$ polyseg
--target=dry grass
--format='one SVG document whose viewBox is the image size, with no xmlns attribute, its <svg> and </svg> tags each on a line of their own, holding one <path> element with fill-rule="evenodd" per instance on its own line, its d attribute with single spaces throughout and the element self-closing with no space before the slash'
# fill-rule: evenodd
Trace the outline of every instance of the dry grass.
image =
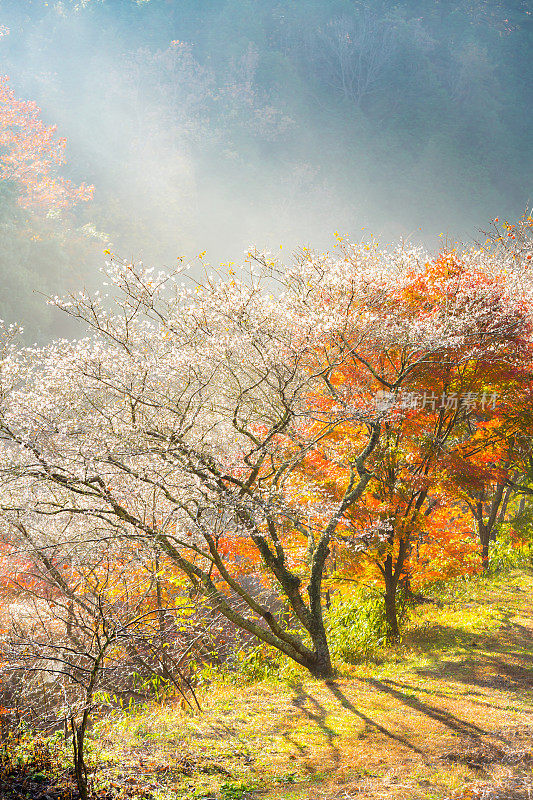
<svg viewBox="0 0 533 800">
<path fill-rule="evenodd" d="M 478 800 L 531 800 L 533 749 L 533 577 L 518 571 L 500 581 L 463 583 L 450 590 L 453 607 L 431 604 L 418 608 L 400 648 L 358 666 L 346 668 L 337 681 L 325 685 L 301 675 L 290 684 L 270 680 L 243 687 L 221 684 L 203 691 L 203 714 L 193 716 L 173 705 L 120 715 L 99 724 L 99 782 L 125 794 L 168 800 L 172 798 L 264 798 L 268 800 L 346 800 L 353 798 L 416 800 L 450 797 Z"/>
</svg>

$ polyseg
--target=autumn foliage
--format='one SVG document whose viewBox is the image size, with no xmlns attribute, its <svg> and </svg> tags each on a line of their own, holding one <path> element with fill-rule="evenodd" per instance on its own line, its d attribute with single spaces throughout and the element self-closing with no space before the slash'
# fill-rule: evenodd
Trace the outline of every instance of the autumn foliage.
<svg viewBox="0 0 533 800">
<path fill-rule="evenodd" d="M 397 595 L 410 596 L 428 583 L 488 568 L 489 546 L 501 522 L 508 521 L 519 497 L 533 494 L 531 448 L 533 318 L 527 242 L 518 251 L 495 245 L 469 250 L 444 250 L 432 257 L 416 249 L 381 250 L 375 242 L 357 245 L 338 239 L 335 253 L 316 254 L 304 248 L 289 267 L 280 266 L 269 254 L 252 253 L 241 271 L 214 272 L 201 283 L 111 258 L 106 268 L 115 310 L 99 295 L 81 294 L 56 303 L 65 313 L 84 322 L 94 335 L 41 348 L 21 349 L 6 335 L 1 404 L 3 526 L 7 540 L 22 530 L 36 552 L 74 541 L 79 549 L 116 539 L 162 554 L 166 581 L 180 576 L 181 590 L 218 611 L 232 625 L 288 656 L 319 678 L 333 674 L 323 609 L 325 587 L 332 593 L 345 582 L 373 583 L 382 592 L 389 640 L 398 640 Z"/>
<path fill-rule="evenodd" d="M 6 76 L 0 76 L 0 180 L 11 180 L 18 186 L 20 206 L 34 210 L 65 209 L 79 202 L 88 200 L 92 197 L 93 187 L 85 184 L 78 186 L 60 174 L 59 169 L 65 162 L 66 139 L 56 137 L 57 126 L 47 126 L 40 118 L 40 110 L 34 102 L 17 99 Z"/>
<path fill-rule="evenodd" d="M 395 339 L 384 337 L 378 323 L 374 334 L 367 337 L 363 350 L 358 339 L 346 340 L 346 360 L 333 374 L 321 403 L 330 409 L 342 394 L 357 395 L 359 409 L 377 399 L 382 412 L 382 436 L 368 463 L 372 476 L 363 501 L 348 509 L 336 532 L 335 575 L 353 580 L 354 575 L 371 582 L 384 580 L 385 598 L 401 585 L 409 590 L 488 566 L 488 547 L 503 498 L 509 496 L 509 474 L 515 469 L 518 450 L 529 450 L 531 364 L 531 324 L 526 303 L 509 289 L 507 272 L 494 264 L 472 263 L 466 254 L 444 251 L 436 258 L 411 267 L 396 288 L 390 288 L 381 312 L 396 320 Z M 353 421 L 346 421 L 322 439 L 320 452 L 309 454 L 302 467 L 314 490 L 336 499 L 342 495 L 346 480 L 346 464 L 365 438 L 368 420 L 358 420 L 355 406 Z M 438 340 L 442 328 L 463 318 L 466 329 Z M 408 325 L 419 325 L 419 340 L 407 336 Z M 422 331 L 435 330 L 434 342 L 423 338 Z M 390 623 L 395 629 L 394 602 L 390 601 Z"/>
</svg>

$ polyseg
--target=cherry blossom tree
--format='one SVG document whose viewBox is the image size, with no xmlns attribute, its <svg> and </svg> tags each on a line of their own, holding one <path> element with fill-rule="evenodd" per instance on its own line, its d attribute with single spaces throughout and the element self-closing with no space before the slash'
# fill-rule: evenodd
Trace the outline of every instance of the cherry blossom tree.
<svg viewBox="0 0 533 800">
<path fill-rule="evenodd" d="M 368 263 L 346 263 L 342 274 L 334 262 L 317 263 L 306 257 L 284 276 L 268 261 L 241 279 L 229 274 L 226 280 L 207 279 L 204 284 L 181 289 L 177 280 L 113 261 L 108 272 L 117 298 L 115 312 L 108 310 L 105 298 L 80 296 L 62 307 L 94 328 L 94 337 L 71 343 L 61 342 L 41 350 L 9 351 L 4 360 L 2 430 L 9 462 L 3 488 L 13 499 L 3 507 L 14 515 L 26 509 L 59 522 L 67 513 L 78 520 L 80 538 L 95 518 L 104 522 L 107 535 L 142 537 L 159 546 L 187 576 L 196 591 L 204 594 L 228 619 L 321 676 L 331 676 L 331 664 L 322 617 L 321 582 L 330 538 L 346 508 L 362 496 L 370 476 L 364 464 L 379 439 L 380 426 L 373 408 L 359 408 L 358 398 L 347 392 L 342 405 L 325 414 L 313 406 L 310 391 L 316 384 L 327 386 L 336 363 L 345 358 L 341 345 L 327 353 L 328 364 L 320 364 L 315 354 L 325 330 L 354 324 L 346 316 L 357 293 L 343 290 L 344 279 L 364 285 Z M 286 479 L 326 431 L 333 429 L 347 412 L 368 418 L 367 440 L 347 466 L 348 481 L 342 501 L 328 504 L 317 499 L 304 506 Z M 239 580 L 226 566 L 225 551 L 228 540 L 249 539 L 294 617 L 289 630 L 278 607 L 262 601 L 262 587 Z M 379 303 L 385 276 L 370 291 L 370 302 Z M 315 415 L 319 430 L 308 432 L 307 421 Z M 278 287 L 276 297 L 267 291 L 269 283 Z M 333 305 L 328 298 L 329 292 L 340 295 Z M 149 501 L 158 513 L 146 515 Z M 360 338 L 369 323 L 362 321 Z"/>
<path fill-rule="evenodd" d="M 68 516 L 70 533 L 80 541 L 94 541 L 97 520 L 101 538 L 120 537 L 157 546 L 187 578 L 195 595 L 204 597 L 233 624 L 287 655 L 319 678 L 331 677 L 332 669 L 322 610 L 322 581 L 332 539 L 365 504 L 370 486 L 390 451 L 390 422 L 409 414 L 398 400 L 403 390 L 442 371 L 457 352 L 465 370 L 470 363 L 498 364 L 517 338 L 529 347 L 528 281 L 512 259 L 508 269 L 483 250 L 473 252 L 459 282 L 454 282 L 454 258 L 434 278 L 435 301 L 423 304 L 425 255 L 416 249 L 383 252 L 375 245 L 345 245 L 337 253 L 318 255 L 305 250 L 284 270 L 267 254 L 250 256 L 241 273 L 215 271 L 198 284 L 183 273 L 168 275 L 112 259 L 107 268 L 108 295 L 80 295 L 55 304 L 89 328 L 89 335 L 79 341 L 55 343 L 40 350 L 6 344 L 0 372 L 0 433 L 2 437 L 2 504 L 5 516 L 32 514 L 45 521 L 41 537 L 58 536 Z M 309 462 L 324 462 L 323 443 L 337 438 L 326 466 L 337 486 L 334 493 L 307 479 Z M 410 542 L 399 525 L 389 553 L 396 583 Z M 428 495 L 424 469 L 415 473 L 410 507 L 419 510 Z M 421 464 L 431 463 L 445 451 L 442 421 Z M 243 542 L 256 559 L 256 576 L 239 571 Z M 362 525 L 355 535 L 365 545 L 369 531 Z M 378 390 L 387 391 L 390 403 L 375 402 Z M 346 426 L 357 426 L 357 436 L 347 441 Z"/>
</svg>

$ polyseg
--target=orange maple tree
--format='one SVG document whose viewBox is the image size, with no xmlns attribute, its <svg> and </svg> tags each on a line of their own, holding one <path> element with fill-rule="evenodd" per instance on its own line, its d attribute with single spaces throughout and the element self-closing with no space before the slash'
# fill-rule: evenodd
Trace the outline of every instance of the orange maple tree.
<svg viewBox="0 0 533 800">
<path fill-rule="evenodd" d="M 391 639 L 398 637 L 395 600 L 398 585 L 409 587 L 412 569 L 424 567 L 427 575 L 446 577 L 453 573 L 453 563 L 464 558 L 464 570 L 476 569 L 476 546 L 465 510 L 467 483 L 473 491 L 481 491 L 481 484 L 489 478 L 498 485 L 497 509 L 505 486 L 504 470 L 510 466 L 509 449 L 516 433 L 516 420 L 510 422 L 509 398 L 523 397 L 530 380 L 531 351 L 525 340 L 529 329 L 525 309 L 506 295 L 498 272 L 475 265 L 453 252 L 443 252 L 435 259 L 413 269 L 408 278 L 389 298 L 390 308 L 411 324 L 416 320 L 428 331 L 462 315 L 466 326 L 464 334 L 439 341 L 436 348 L 426 339 L 425 350 L 414 341 L 402 340 L 401 325 L 396 340 L 382 341 L 379 330 L 356 360 L 348 356 L 331 381 L 331 392 L 323 397 L 324 405 L 336 403 L 336 395 L 348 387 L 368 403 L 373 393 L 383 405 L 382 433 L 371 458 L 372 479 L 363 499 L 348 509 L 336 535 L 337 544 L 357 554 L 361 569 L 372 564 L 384 581 L 387 618 Z M 304 469 L 314 489 L 335 498 L 342 493 L 346 475 L 341 467 L 343 451 L 347 461 L 365 434 L 365 425 L 355 421 L 336 428 L 322 443 L 322 453 L 315 452 L 305 460 Z M 489 527 L 484 507 L 478 524 L 486 566 Z M 462 490 L 455 483 L 455 496 L 451 490 L 452 476 L 461 476 Z"/>
</svg>

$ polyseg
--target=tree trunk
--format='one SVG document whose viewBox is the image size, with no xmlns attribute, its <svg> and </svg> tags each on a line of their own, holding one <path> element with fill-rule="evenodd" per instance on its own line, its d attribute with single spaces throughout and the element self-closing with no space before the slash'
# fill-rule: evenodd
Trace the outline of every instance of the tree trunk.
<svg viewBox="0 0 533 800">
<path fill-rule="evenodd" d="M 398 642 L 400 635 L 397 614 L 396 597 L 397 599 L 397 589 L 401 573 L 409 548 L 409 542 L 405 537 L 400 539 L 398 553 L 395 564 L 391 552 L 385 560 L 382 570 L 385 582 L 385 596 L 384 594 L 387 630 L 387 641 L 392 644 Z M 393 534 L 390 538 L 390 542 L 391 548 L 394 540 Z"/>
<path fill-rule="evenodd" d="M 387 639 L 389 643 L 394 643 L 398 641 L 400 636 L 397 616 L 396 601 L 396 583 L 392 582 L 390 583 L 386 581 L 385 601 L 385 605 L 387 629 Z"/>
<path fill-rule="evenodd" d="M 475 511 L 475 516 L 477 521 L 479 538 L 481 543 L 482 551 L 482 568 L 485 573 L 489 568 L 489 542 L 495 540 L 496 527 L 495 527 L 499 511 L 505 496 L 505 483 L 497 484 L 491 500 L 487 518 L 485 523 L 484 518 L 484 503 L 488 502 L 483 494 L 479 497 Z M 503 513 L 505 513 L 505 504 L 504 502 Z"/>
<path fill-rule="evenodd" d="M 488 571 L 489 567 L 489 532 L 483 529 L 483 534 L 481 535 L 482 553 L 482 568 L 484 572 Z"/>
<path fill-rule="evenodd" d="M 169 655 L 168 650 L 169 646 L 168 637 L 168 629 L 166 615 L 166 611 L 163 606 L 162 591 L 160 575 L 160 568 L 159 555 L 156 549 L 154 557 L 156 593 L 157 605 L 157 613 L 160 641 L 161 662 L 163 670 L 164 678 L 168 680 L 169 674 Z"/>
<path fill-rule="evenodd" d="M 87 772 L 84 757 L 84 741 L 87 722 L 85 711 L 79 727 L 77 725 L 74 717 L 71 717 L 72 738 L 74 769 L 80 800 L 88 800 L 88 791 Z"/>
<path fill-rule="evenodd" d="M 318 627 L 322 630 L 317 630 L 311 634 L 314 646 L 313 658 L 309 662 L 308 668 L 314 678 L 325 680 L 330 679 L 334 677 L 334 670 L 332 665 L 328 642 L 323 624 Z"/>
<path fill-rule="evenodd" d="M 490 530 L 488 525 L 484 524 L 482 515 L 477 518 L 478 530 L 478 534 L 481 545 L 482 567 L 483 573 L 489 570 L 489 552 Z"/>
</svg>

